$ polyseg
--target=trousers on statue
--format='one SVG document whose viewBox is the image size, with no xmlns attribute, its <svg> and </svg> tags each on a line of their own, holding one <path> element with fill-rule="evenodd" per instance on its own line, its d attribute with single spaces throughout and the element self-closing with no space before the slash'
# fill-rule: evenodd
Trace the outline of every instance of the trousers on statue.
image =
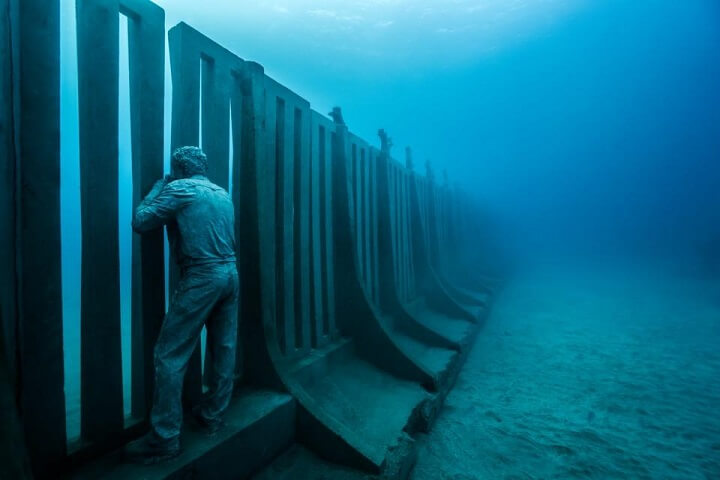
<svg viewBox="0 0 720 480">
<path fill-rule="evenodd" d="M 208 390 L 201 407 L 201 415 L 210 422 L 219 421 L 229 404 L 232 395 L 237 343 L 237 318 L 239 295 L 239 280 L 235 262 L 226 263 L 188 267 L 183 273 L 173 296 L 169 310 L 163 322 L 154 352 L 155 382 L 153 405 L 150 420 L 153 432 L 162 439 L 172 439 L 179 436 L 183 417 L 182 406 L 182 392 L 184 376 L 191 356 L 198 343 L 204 325 L 207 330 L 207 349 L 211 363 L 205 367 Z"/>
</svg>

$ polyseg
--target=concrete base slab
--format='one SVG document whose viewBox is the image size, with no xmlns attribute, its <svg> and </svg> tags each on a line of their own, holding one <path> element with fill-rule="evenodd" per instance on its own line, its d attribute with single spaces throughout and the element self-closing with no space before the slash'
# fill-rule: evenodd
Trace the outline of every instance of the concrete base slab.
<svg viewBox="0 0 720 480">
<path fill-rule="evenodd" d="M 241 392 L 233 401 L 225 417 L 226 426 L 214 436 L 208 436 L 189 425 L 185 425 L 181 439 L 183 453 L 178 457 L 166 463 L 148 466 L 125 463 L 121 451 L 114 452 L 71 474 L 69 478 L 87 480 L 95 479 L 122 480 L 132 479 L 143 480 L 182 479 L 236 479 L 245 478 L 262 467 L 291 445 L 295 436 L 295 401 L 288 395 L 272 391 L 251 389 Z"/>
<path fill-rule="evenodd" d="M 423 298 L 419 298 L 412 302 L 404 305 L 409 314 L 419 323 L 451 341 L 460 348 L 464 348 L 472 335 L 475 326 L 470 322 L 462 319 L 450 317 L 441 313 L 430 310 Z"/>
<path fill-rule="evenodd" d="M 442 371 L 445 379 L 438 392 L 427 397 L 415 414 L 415 418 L 406 427 L 406 431 L 413 436 L 412 441 L 404 443 L 405 451 L 401 462 L 395 461 L 394 465 L 384 469 L 379 473 L 370 473 L 331 462 L 317 455 L 301 444 L 294 445 L 251 479 L 256 480 L 407 480 L 417 459 L 417 443 L 414 438 L 420 438 L 429 431 L 441 409 L 446 397 L 453 386 L 470 348 L 456 351 L 435 347 L 430 347 L 416 340 L 396 332 L 394 338 L 406 352 L 423 360 L 428 368 L 434 371 Z M 384 405 L 375 405 L 375 410 L 384 412 L 383 421 L 392 417 L 392 411 L 398 406 L 391 403 Z M 472 343 L 479 329 L 477 325 L 466 322 L 470 327 L 467 339 Z M 354 417 L 361 420 L 361 414 Z M 395 455 L 395 459 L 401 456 Z"/>
<path fill-rule="evenodd" d="M 303 446 L 296 444 L 251 479 L 253 480 L 369 480 L 383 478 L 376 475 L 369 474 L 324 460 Z"/>
<path fill-rule="evenodd" d="M 491 287 L 486 287 L 478 290 L 474 290 L 454 285 L 454 289 L 463 295 L 471 299 L 471 302 L 477 305 L 487 305 L 491 302 L 492 296 L 491 292 L 486 289 Z"/>
<path fill-rule="evenodd" d="M 445 383 L 454 363 L 457 361 L 458 351 L 440 347 L 432 346 L 425 343 L 421 342 L 398 331 L 394 331 L 393 336 L 396 342 L 411 359 L 431 373 L 436 380 L 436 388 L 440 388 Z"/>
<path fill-rule="evenodd" d="M 313 402 L 313 408 L 336 420 L 353 433 L 352 446 L 379 468 L 385 469 L 393 454 L 403 450 L 403 444 L 409 440 L 404 432 L 412 422 L 416 411 L 426 402 L 431 395 L 417 383 L 399 379 L 381 370 L 347 351 L 346 355 L 338 356 L 326 364 L 322 375 L 306 376 L 301 388 Z"/>
</svg>

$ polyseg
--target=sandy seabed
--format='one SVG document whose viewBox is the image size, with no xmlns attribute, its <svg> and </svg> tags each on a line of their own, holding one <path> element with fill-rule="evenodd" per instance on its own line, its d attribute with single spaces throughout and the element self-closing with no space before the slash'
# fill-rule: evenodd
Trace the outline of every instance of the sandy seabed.
<svg viewBox="0 0 720 480">
<path fill-rule="evenodd" d="M 720 283 L 658 268 L 606 268 L 591 270 L 552 268 L 527 273 L 512 280 L 500 295 L 487 325 L 480 335 L 433 431 L 424 439 L 413 480 L 522 479 L 720 479 Z"/>
</svg>

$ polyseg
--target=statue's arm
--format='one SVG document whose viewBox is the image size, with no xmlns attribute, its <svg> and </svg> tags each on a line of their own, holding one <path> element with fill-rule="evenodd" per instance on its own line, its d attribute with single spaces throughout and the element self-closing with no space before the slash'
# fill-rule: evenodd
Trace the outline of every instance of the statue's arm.
<svg viewBox="0 0 720 480">
<path fill-rule="evenodd" d="M 175 183 L 168 184 L 166 178 L 158 181 L 150 192 L 137 207 L 132 223 L 133 230 L 138 233 L 143 233 L 160 227 L 166 224 L 174 218 L 177 211 L 189 196 L 187 191 Z"/>
</svg>

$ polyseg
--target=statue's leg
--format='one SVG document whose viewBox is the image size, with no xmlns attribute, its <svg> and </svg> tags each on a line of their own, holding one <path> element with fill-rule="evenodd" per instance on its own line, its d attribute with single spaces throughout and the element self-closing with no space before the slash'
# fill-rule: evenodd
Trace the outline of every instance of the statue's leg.
<svg viewBox="0 0 720 480">
<path fill-rule="evenodd" d="M 181 398 L 184 375 L 190 358 L 198 343 L 203 325 L 213 309 L 223 295 L 224 287 L 216 276 L 202 268 L 187 271 L 181 279 L 172 301 L 169 311 L 163 323 L 155 349 L 155 370 L 156 378 L 153 407 L 151 414 L 151 424 L 155 434 L 164 439 L 171 439 L 179 436 L 182 420 L 182 403 Z"/>
<path fill-rule="evenodd" d="M 208 394 L 203 404 L 201 413 L 207 423 L 219 423 L 222 414 L 226 409 L 232 396 L 237 344 L 238 306 L 239 298 L 239 284 L 237 272 L 234 264 L 223 267 L 223 274 L 227 281 L 224 295 L 213 310 L 207 322 L 207 347 L 211 364 L 206 366 L 207 384 L 209 388 Z"/>
</svg>

